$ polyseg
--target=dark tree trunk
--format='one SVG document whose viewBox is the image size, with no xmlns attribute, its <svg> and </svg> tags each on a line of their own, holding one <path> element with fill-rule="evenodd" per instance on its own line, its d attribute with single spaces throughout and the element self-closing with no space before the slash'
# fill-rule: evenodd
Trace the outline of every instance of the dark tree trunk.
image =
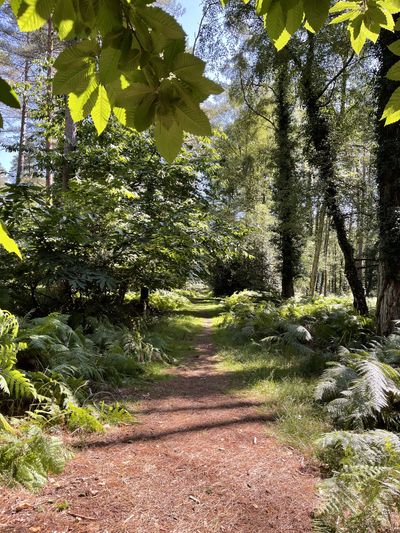
<svg viewBox="0 0 400 533">
<path fill-rule="evenodd" d="M 140 304 L 143 315 L 145 316 L 147 313 L 148 308 L 149 304 L 149 288 L 147 287 L 141 287 L 140 296 Z"/>
<path fill-rule="evenodd" d="M 336 232 L 338 242 L 344 257 L 344 266 L 345 274 L 353 295 L 354 308 L 363 315 L 369 314 L 364 290 L 355 261 L 355 252 L 346 232 L 345 219 L 338 204 L 338 192 L 335 177 L 335 169 L 336 155 L 331 140 L 330 124 L 320 108 L 320 94 L 314 82 L 314 37 L 310 35 L 307 61 L 302 73 L 303 96 L 306 109 L 309 126 L 310 135 L 316 154 L 315 164 L 319 171 L 320 179 L 323 187 L 326 206 Z"/>
<path fill-rule="evenodd" d="M 63 190 L 67 190 L 69 186 L 69 181 L 73 175 L 73 170 L 72 165 L 70 159 L 70 155 L 76 147 L 77 138 L 77 134 L 76 125 L 73 120 L 70 113 L 67 100 L 66 102 L 65 113 L 65 120 L 64 143 L 64 158 L 62 180 L 62 184 Z"/>
<path fill-rule="evenodd" d="M 400 319 L 400 160 L 399 156 L 400 136 L 400 122 L 385 127 L 383 120 L 379 120 L 386 105 L 392 93 L 398 86 L 397 82 L 388 81 L 385 77 L 390 67 L 398 61 L 398 57 L 389 51 L 388 46 L 400 38 L 400 32 L 391 32 L 383 30 L 377 45 L 380 63 L 380 68 L 378 78 L 378 112 L 377 139 L 378 143 L 377 160 L 377 176 L 379 195 L 379 208 L 378 212 L 380 239 L 379 277 L 376 322 L 378 335 L 387 335 L 392 333 L 395 326 L 395 321 Z"/>
<path fill-rule="evenodd" d="M 291 137 L 291 110 L 288 98 L 290 83 L 287 55 L 281 52 L 277 56 L 276 110 L 277 116 L 276 142 L 277 148 L 277 155 L 276 160 L 277 168 L 274 191 L 275 208 L 278 220 L 277 231 L 280 245 L 281 265 L 282 298 L 287 299 L 295 296 L 294 283 L 297 276 L 300 258 L 300 245 L 301 237 L 297 231 L 299 224 L 299 216 L 296 172 L 293 154 L 293 143 Z"/>
</svg>

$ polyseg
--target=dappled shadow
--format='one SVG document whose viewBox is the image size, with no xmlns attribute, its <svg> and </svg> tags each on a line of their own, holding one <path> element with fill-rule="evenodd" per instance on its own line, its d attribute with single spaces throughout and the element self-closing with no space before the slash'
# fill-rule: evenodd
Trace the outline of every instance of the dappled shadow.
<svg viewBox="0 0 400 533">
<path fill-rule="evenodd" d="M 187 434 L 204 431 L 215 430 L 226 427 L 238 426 L 269 421 L 273 421 L 277 418 L 275 414 L 256 414 L 254 415 L 248 415 L 240 418 L 236 417 L 231 419 L 218 421 L 207 423 L 203 423 L 171 429 L 159 432 L 147 432 L 141 433 L 135 430 L 132 434 L 125 435 L 121 438 L 106 440 L 107 439 L 97 440 L 93 440 L 84 444 L 76 443 L 75 448 L 101 448 L 118 445 L 129 444 L 137 442 L 162 440 L 175 435 L 182 434 Z"/>
<path fill-rule="evenodd" d="M 200 308 L 195 310 L 191 309 L 186 309 L 174 311 L 173 314 L 187 316 L 191 316 L 199 318 L 212 318 L 216 317 L 220 315 L 222 311 L 222 307 L 216 305 L 215 307 L 209 308 Z"/>
<path fill-rule="evenodd" d="M 205 406 L 194 405 L 182 407 L 160 408 L 141 409 L 136 412 L 143 415 L 147 414 L 162 413 L 169 413 L 197 411 L 222 410 L 228 410 L 244 408 L 259 408 L 263 406 L 263 402 L 251 401 L 237 401 L 239 402 L 221 403 L 213 405 L 203 405 Z"/>
<path fill-rule="evenodd" d="M 220 301 L 213 298 L 191 298 L 191 302 L 199 307 L 192 309 L 194 308 L 186 309 L 181 309 L 173 311 L 172 314 L 177 315 L 187 316 L 191 316 L 199 318 L 213 318 L 220 315 L 223 310 L 223 306 L 218 302 Z"/>
</svg>

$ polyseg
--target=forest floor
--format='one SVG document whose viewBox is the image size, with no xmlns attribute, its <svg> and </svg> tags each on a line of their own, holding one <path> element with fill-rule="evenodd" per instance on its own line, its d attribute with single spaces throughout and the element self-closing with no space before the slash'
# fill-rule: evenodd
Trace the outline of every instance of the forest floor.
<svg viewBox="0 0 400 533">
<path fill-rule="evenodd" d="M 243 533 L 286 532 L 306 533 L 312 531 L 311 517 L 315 502 L 315 486 L 318 471 L 300 453 L 278 441 L 265 427 L 275 423 L 273 413 L 266 410 L 259 398 L 229 393 L 231 377 L 219 364 L 219 357 L 212 341 L 212 321 L 208 313 L 194 306 L 194 315 L 201 319 L 203 327 L 194 340 L 192 354 L 179 366 L 168 370 L 169 378 L 155 383 L 145 392 L 136 393 L 137 425 L 115 427 L 104 434 L 77 439 L 72 443 L 76 448 L 75 458 L 69 463 L 63 474 L 52 478 L 47 486 L 35 495 L 20 489 L 2 489 L 0 508 L 0 533 L 62 533 L 66 532 L 89 533 L 198 533 L 231 532 Z M 132 396 L 132 391 L 124 391 L 126 395 Z"/>
</svg>

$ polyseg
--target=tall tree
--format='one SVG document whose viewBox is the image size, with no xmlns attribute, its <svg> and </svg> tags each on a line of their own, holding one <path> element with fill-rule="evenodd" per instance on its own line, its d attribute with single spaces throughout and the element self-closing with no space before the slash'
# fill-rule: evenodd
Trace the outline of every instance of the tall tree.
<svg viewBox="0 0 400 533">
<path fill-rule="evenodd" d="M 340 208 L 338 197 L 338 188 L 336 183 L 335 172 L 336 155 L 331 136 L 331 129 L 329 120 L 322 112 L 320 99 L 325 91 L 324 87 L 321 92 L 320 83 L 316 78 L 315 65 L 315 37 L 308 32 L 307 60 L 304 66 L 298 61 L 302 73 L 301 78 L 303 98 L 306 110 L 309 127 L 309 134 L 316 153 L 315 164 L 319 171 L 319 176 L 323 187 L 325 202 L 337 235 L 338 242 L 344 257 L 345 269 L 345 274 L 353 295 L 354 306 L 362 314 L 368 314 L 368 309 L 364 288 L 362 284 L 355 260 L 355 253 L 346 230 L 345 218 Z"/>
<path fill-rule="evenodd" d="M 377 47 L 379 62 L 379 69 L 377 81 L 378 110 L 377 133 L 378 148 L 377 153 L 377 178 L 379 195 L 380 262 L 376 319 L 378 334 L 389 335 L 395 327 L 395 321 L 400 319 L 400 160 L 398 155 L 400 140 L 400 123 L 393 124 L 386 126 L 380 119 L 386 104 L 395 87 L 395 83 L 386 77 L 389 70 L 398 62 L 398 58 L 387 48 L 400 39 L 400 32 L 382 31 Z"/>
<path fill-rule="evenodd" d="M 290 74 L 288 56 L 285 50 L 277 54 L 276 74 L 277 78 L 275 88 L 277 126 L 275 130 L 276 138 L 276 152 L 275 159 L 276 167 L 273 199 L 275 204 L 273 208 L 278 220 L 275 230 L 277 234 L 280 251 L 282 294 L 283 299 L 290 298 L 295 295 L 294 282 L 299 272 L 302 239 L 299 229 L 301 222 L 299 207 L 300 203 L 294 156 L 291 119 L 292 109 L 289 101 L 290 81 Z"/>
</svg>

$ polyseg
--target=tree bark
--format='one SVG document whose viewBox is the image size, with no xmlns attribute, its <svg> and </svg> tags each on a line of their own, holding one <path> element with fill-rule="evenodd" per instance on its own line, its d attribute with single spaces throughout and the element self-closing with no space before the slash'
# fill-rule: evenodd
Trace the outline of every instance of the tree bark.
<svg viewBox="0 0 400 533">
<path fill-rule="evenodd" d="M 379 196 L 378 216 L 379 224 L 380 243 L 378 295 L 377 301 L 376 324 L 378 335 L 389 335 L 395 329 L 395 321 L 400 319 L 400 177 L 400 161 L 399 157 L 400 133 L 400 122 L 387 126 L 380 119 L 383 111 L 392 93 L 398 86 L 397 82 L 390 81 L 385 77 L 389 68 L 398 61 L 398 57 L 391 53 L 388 46 L 400 38 L 400 32 L 390 32 L 383 29 L 377 45 L 380 66 L 377 83 L 378 110 L 377 123 L 377 177 Z"/>
<path fill-rule="evenodd" d="M 309 35 L 309 44 L 306 64 L 302 70 L 302 83 L 303 95 L 309 126 L 310 135 L 316 154 L 315 164 L 319 171 L 320 179 L 323 186 L 326 206 L 333 223 L 339 244 L 344 257 L 344 268 L 346 277 L 352 291 L 354 307 L 359 313 L 365 315 L 369 313 L 363 286 L 360 279 L 355 260 L 354 250 L 346 232 L 345 219 L 338 204 L 338 192 L 335 177 L 335 169 L 336 155 L 331 140 L 330 125 L 326 116 L 322 113 L 320 105 L 320 95 L 314 81 L 314 46 L 315 40 L 314 36 Z"/>
<path fill-rule="evenodd" d="M 26 133 L 27 111 L 28 107 L 28 103 L 26 93 L 26 85 L 28 81 L 29 71 L 29 61 L 26 57 L 24 65 L 24 84 L 22 101 L 21 108 L 21 115 L 20 130 L 18 155 L 16 177 L 16 184 L 20 184 L 25 168 L 25 155 Z"/>
<path fill-rule="evenodd" d="M 317 222 L 315 236 L 315 244 L 313 261 L 310 279 L 310 295 L 312 298 L 315 294 L 317 279 L 319 263 L 322 245 L 324 228 L 325 224 L 326 208 L 323 203 L 317 215 Z"/>
<path fill-rule="evenodd" d="M 281 266 L 282 298 L 287 299 L 295 296 L 294 282 L 298 272 L 298 266 L 300 258 L 299 243 L 301 237 L 296 230 L 299 224 L 298 201 L 296 190 L 296 172 L 293 154 L 293 145 L 291 137 L 291 130 L 290 107 L 288 99 L 288 95 L 290 84 L 287 55 L 281 52 L 277 56 L 276 110 L 277 115 L 276 142 L 277 149 L 276 156 L 276 163 L 277 167 L 274 194 L 275 208 L 278 220 L 277 232 L 280 246 Z"/>
<path fill-rule="evenodd" d="M 48 24 L 46 58 L 48 63 L 47 70 L 47 94 L 48 116 L 47 116 L 49 128 L 50 126 L 52 117 L 51 108 L 51 104 L 53 97 L 52 82 L 53 72 L 52 63 L 54 43 L 53 42 L 53 27 L 52 20 L 50 17 Z M 54 182 L 54 174 L 48 161 L 46 171 L 46 186 L 47 190 L 50 190 Z M 54 142 L 49 132 L 46 133 L 46 151 L 49 155 L 53 148 Z"/>
<path fill-rule="evenodd" d="M 149 288 L 147 287 L 141 287 L 140 296 L 140 304 L 143 315 L 144 317 L 145 315 L 146 317 L 149 304 Z"/>
<path fill-rule="evenodd" d="M 73 175 L 73 171 L 71 163 L 69 157 L 72 151 L 75 149 L 77 140 L 77 133 L 76 126 L 71 116 L 68 105 L 68 103 L 66 100 L 65 115 L 64 145 L 64 158 L 62 180 L 62 186 L 63 190 L 67 190 L 69 186 L 69 181 Z"/>
</svg>

